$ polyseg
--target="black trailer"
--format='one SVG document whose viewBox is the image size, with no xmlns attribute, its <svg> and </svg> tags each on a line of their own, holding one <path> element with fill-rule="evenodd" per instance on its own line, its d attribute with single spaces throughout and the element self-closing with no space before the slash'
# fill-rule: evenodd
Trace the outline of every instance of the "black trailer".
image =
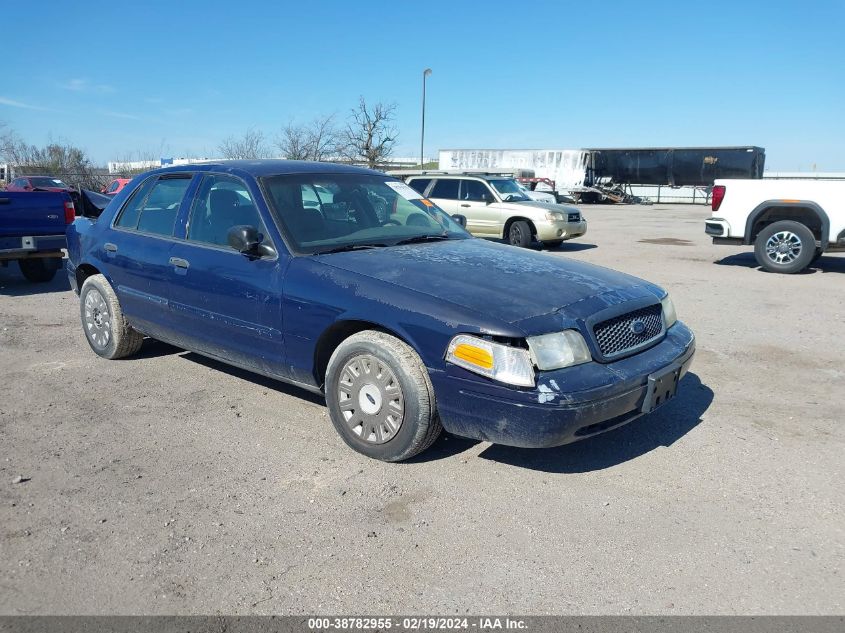
<svg viewBox="0 0 845 633">
<path fill-rule="evenodd" d="M 726 178 L 761 179 L 763 174 L 765 158 L 765 148 L 754 146 L 739 147 L 646 148 L 602 148 L 588 149 L 587 171 L 585 185 L 593 187 L 634 184 L 641 185 L 695 186 L 711 187 L 715 179 Z"/>
</svg>

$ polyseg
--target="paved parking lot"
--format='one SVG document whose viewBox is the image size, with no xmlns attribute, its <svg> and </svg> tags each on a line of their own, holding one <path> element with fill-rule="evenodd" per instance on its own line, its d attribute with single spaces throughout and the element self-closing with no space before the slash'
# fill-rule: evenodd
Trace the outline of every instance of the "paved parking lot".
<svg viewBox="0 0 845 633">
<path fill-rule="evenodd" d="M 652 415 L 603 436 L 557 449 L 520 450 L 446 437 L 411 463 L 394 465 L 369 460 L 347 449 L 333 429 L 322 401 L 304 392 L 149 340 L 138 358 L 108 362 L 90 352 L 79 324 L 77 300 L 62 277 L 44 287 L 26 284 L 14 266 L 0 271 L 0 612 L 5 613 L 411 613 L 836 614 L 845 611 L 843 504 L 843 386 L 845 382 L 845 256 L 826 256 L 805 275 L 781 276 L 759 271 L 749 249 L 712 246 L 702 232 L 708 208 L 664 207 L 582 207 L 591 227 L 585 237 L 555 250 L 554 255 L 593 262 L 647 278 L 670 289 L 679 313 L 698 335 L 698 354 L 676 400 Z"/>
</svg>

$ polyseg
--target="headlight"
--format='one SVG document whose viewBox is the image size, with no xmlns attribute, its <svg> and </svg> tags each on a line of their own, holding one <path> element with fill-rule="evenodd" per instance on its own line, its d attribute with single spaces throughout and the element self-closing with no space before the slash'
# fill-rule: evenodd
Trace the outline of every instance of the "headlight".
<svg viewBox="0 0 845 633">
<path fill-rule="evenodd" d="M 528 350 L 517 348 L 469 335 L 458 335 L 450 342 L 446 355 L 446 361 L 473 372 L 498 381 L 518 386 L 534 387 L 535 383 L 534 371 Z"/>
<path fill-rule="evenodd" d="M 563 330 L 565 331 L 527 338 L 531 359 L 539 370 L 550 370 L 562 368 L 590 361 L 591 354 L 581 334 L 574 330 Z"/>
<path fill-rule="evenodd" d="M 545 216 L 547 220 L 552 221 L 561 221 L 566 219 L 565 215 L 561 212 L 547 211 Z"/>
<path fill-rule="evenodd" d="M 674 305 L 668 294 L 661 300 L 662 309 L 666 330 L 673 325 L 677 321 L 677 317 Z"/>
</svg>

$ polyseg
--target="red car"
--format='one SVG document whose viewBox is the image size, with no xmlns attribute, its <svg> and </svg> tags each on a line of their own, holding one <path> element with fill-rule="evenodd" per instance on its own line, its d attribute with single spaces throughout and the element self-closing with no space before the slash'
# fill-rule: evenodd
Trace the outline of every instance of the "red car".
<svg viewBox="0 0 845 633">
<path fill-rule="evenodd" d="M 76 190 L 59 179 L 47 176 L 21 176 L 13 179 L 6 187 L 6 191 L 41 191 L 64 192 L 73 192 Z"/>
<path fill-rule="evenodd" d="M 102 189 L 101 192 L 107 195 L 115 195 L 121 191 L 132 179 L 126 178 L 116 178 L 110 182 L 107 186 Z"/>
</svg>

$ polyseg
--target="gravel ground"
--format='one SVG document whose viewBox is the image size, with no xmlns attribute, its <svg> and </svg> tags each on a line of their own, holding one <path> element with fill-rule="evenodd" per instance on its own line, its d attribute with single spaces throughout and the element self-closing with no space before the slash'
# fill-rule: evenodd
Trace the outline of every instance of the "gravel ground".
<svg viewBox="0 0 845 633">
<path fill-rule="evenodd" d="M 698 335 L 698 355 L 675 400 L 649 417 L 594 439 L 555 449 L 523 450 L 445 437 L 415 462 L 393 465 L 369 460 L 349 450 L 335 433 L 319 397 L 149 340 L 137 358 L 108 362 L 90 352 L 79 324 L 77 299 L 62 278 L 43 286 L 26 284 L 14 265 L 0 274 L 0 614 L 318 613 L 723 614 L 841 614 L 845 609 L 843 487 L 845 308 L 842 297 L 845 256 L 825 256 L 809 273 L 784 277 L 759 271 L 748 248 L 713 247 L 702 231 L 707 208 L 664 205 L 651 207 L 584 207 L 589 234 L 554 251 L 554 255 L 594 262 L 647 278 L 670 289 L 680 316 Z"/>
</svg>

